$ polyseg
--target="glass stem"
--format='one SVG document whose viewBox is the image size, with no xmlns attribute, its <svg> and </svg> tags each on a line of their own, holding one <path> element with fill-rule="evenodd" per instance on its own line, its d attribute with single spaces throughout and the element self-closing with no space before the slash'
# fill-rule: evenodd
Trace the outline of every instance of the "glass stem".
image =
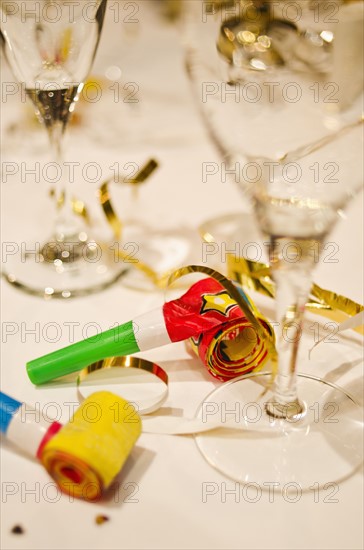
<svg viewBox="0 0 364 550">
<path fill-rule="evenodd" d="M 57 170 L 60 175 L 55 188 L 55 195 L 54 199 L 56 204 L 56 210 L 54 236 L 57 242 L 74 242 L 78 240 L 79 224 L 73 211 L 68 187 L 70 184 L 65 182 L 64 173 L 63 148 L 63 144 L 64 124 L 55 122 L 48 130 L 52 153 L 52 157 L 57 166 Z"/>
<path fill-rule="evenodd" d="M 286 238 L 271 238 L 270 251 L 272 276 L 276 286 L 276 307 L 278 327 L 277 349 L 278 353 L 278 372 L 275 379 L 273 391 L 274 395 L 267 408 L 268 413 L 273 416 L 281 418 L 295 417 L 304 413 L 304 406 L 299 400 L 297 394 L 297 358 L 303 323 L 304 310 L 311 286 L 311 275 L 314 262 L 312 240 L 294 240 Z"/>
</svg>

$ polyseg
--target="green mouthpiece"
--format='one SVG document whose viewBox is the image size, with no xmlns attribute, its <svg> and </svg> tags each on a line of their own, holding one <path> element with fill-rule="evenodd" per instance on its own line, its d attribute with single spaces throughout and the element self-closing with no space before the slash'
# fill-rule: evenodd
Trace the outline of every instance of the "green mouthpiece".
<svg viewBox="0 0 364 550">
<path fill-rule="evenodd" d="M 120 355 L 126 355 L 138 352 L 139 348 L 136 341 L 133 328 L 133 322 L 130 321 L 109 330 L 46 355 L 28 362 L 26 365 L 27 372 L 30 379 L 34 384 L 39 385 L 55 379 L 78 371 L 92 363 L 108 357 Z"/>
</svg>

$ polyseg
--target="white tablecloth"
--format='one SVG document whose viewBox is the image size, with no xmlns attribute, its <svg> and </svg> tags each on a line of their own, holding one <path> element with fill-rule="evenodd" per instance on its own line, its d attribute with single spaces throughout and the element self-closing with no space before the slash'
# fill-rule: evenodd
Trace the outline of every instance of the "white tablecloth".
<svg viewBox="0 0 364 550">
<path fill-rule="evenodd" d="M 92 504 L 74 500 L 53 490 L 46 472 L 39 464 L 17 453 L 4 442 L 1 461 L 2 491 L 1 516 L 2 548 L 46 549 L 160 549 L 164 548 L 213 549 L 360 549 L 363 541 L 363 480 L 361 471 L 341 484 L 334 496 L 329 487 L 318 494 L 304 494 L 294 503 L 287 500 L 279 489 L 271 499 L 266 492 L 255 502 L 206 463 L 198 451 L 192 436 L 163 436 L 142 434 L 120 477 L 120 492 L 107 502 Z M 111 90 L 96 104 L 87 106 L 85 127 L 72 128 L 68 136 L 67 159 L 85 163 L 97 161 L 106 177 L 114 163 L 142 162 L 154 155 L 162 166 L 140 192 L 140 210 L 145 220 L 163 227 L 184 227 L 196 229 L 199 223 L 214 216 L 239 210 L 242 199 L 232 183 L 221 183 L 219 173 L 202 182 L 202 163 L 220 162 L 201 125 L 183 67 L 183 52 L 176 27 L 161 22 L 149 0 L 130 4 L 138 6 L 137 23 L 116 23 L 110 10 L 92 74 L 105 76 L 105 68 L 114 66 L 122 68 L 121 86 L 132 83 L 138 87 L 138 104 L 110 101 Z M 85 325 L 93 322 L 104 331 L 116 322 L 124 322 L 164 302 L 163 292 L 144 293 L 126 288 L 121 281 L 102 293 L 69 301 L 46 301 L 25 295 L 2 282 L 2 330 L 1 382 L 3 391 L 30 404 L 35 403 L 67 422 L 70 410 L 66 403 L 78 400 L 74 384 L 53 384 L 37 388 L 30 383 L 25 370 L 25 362 L 69 343 L 68 322 L 76 322 L 75 339 L 81 339 Z M 363 232 L 362 199 L 356 198 L 330 238 L 333 245 L 315 273 L 315 282 L 360 302 L 363 298 Z M 189 357 L 182 342 L 145 353 L 143 357 L 157 361 L 168 373 L 170 380 L 168 401 L 164 404 L 192 418 L 202 398 L 216 385 L 199 361 Z M 308 359 L 308 350 L 313 344 L 314 332 L 307 326 L 300 354 L 301 370 L 326 376 L 349 389 L 362 400 L 362 340 L 351 333 L 341 337 L 339 343 L 323 343 Z M 35 187 L 30 176 L 22 184 L 17 173 L 2 184 L 2 238 L 4 242 L 21 240 L 24 220 L 33 219 L 33 229 L 50 224 L 51 213 L 44 183 Z M 29 163 L 46 159 L 44 131 L 34 130 L 24 124 L 25 108 L 15 97 L 1 103 L 3 162 Z M 96 185 L 79 183 L 76 193 L 85 198 L 98 230 L 108 232 L 94 194 Z M 42 329 L 50 322 L 58 323 L 60 331 L 57 343 L 42 336 Z M 207 483 L 215 484 L 216 494 L 204 498 L 203 490 Z M 109 515 L 110 521 L 99 526 L 94 522 L 98 514 Z M 24 535 L 11 534 L 14 524 L 23 526 Z M 3 68 L 3 81 L 12 81 L 10 73 Z M 266 301 L 262 305 L 269 316 L 272 309 Z M 235 491 L 224 498 L 224 489 Z M 36 334 L 26 333 L 30 328 L 36 328 Z M 198 253 L 202 264 L 202 246 Z"/>
</svg>

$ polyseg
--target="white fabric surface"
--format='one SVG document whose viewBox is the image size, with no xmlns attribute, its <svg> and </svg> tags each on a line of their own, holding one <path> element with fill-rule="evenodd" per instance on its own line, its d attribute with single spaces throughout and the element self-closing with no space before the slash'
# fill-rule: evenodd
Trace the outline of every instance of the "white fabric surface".
<svg viewBox="0 0 364 550">
<path fill-rule="evenodd" d="M 2 487 L 2 548 L 7 549 L 186 549 L 360 549 L 363 541 L 363 480 L 361 472 L 341 483 L 333 504 L 329 502 L 330 490 L 322 490 L 316 503 L 313 494 L 305 494 L 295 503 L 287 502 L 278 491 L 271 503 L 266 492 L 255 504 L 242 496 L 227 495 L 223 503 L 222 489 L 236 489 L 236 484 L 226 479 L 207 464 L 199 453 L 192 436 L 166 436 L 142 434 L 119 479 L 121 490 L 118 500 L 94 504 L 71 500 L 56 493 L 44 468 L 16 453 L 4 442 L 1 463 Z M 136 105 L 103 103 L 88 108 L 91 117 L 88 132 L 76 127 L 69 132 L 67 158 L 84 163 L 98 160 L 106 178 L 113 163 L 142 162 L 153 155 L 160 160 L 161 168 L 140 192 L 140 210 L 147 220 L 167 228 L 182 226 L 194 228 L 205 219 L 239 209 L 242 202 L 237 189 L 230 183 L 221 184 L 218 174 L 201 183 L 202 162 L 219 161 L 215 150 L 208 141 L 194 106 L 183 64 L 183 53 L 176 28 L 161 24 L 148 1 L 141 1 L 138 13 L 139 25 L 115 24 L 109 14 L 92 74 L 104 74 L 106 66 L 121 66 L 123 82 L 135 82 L 139 87 L 140 102 Z M 68 322 L 77 322 L 74 339 L 81 339 L 87 323 L 95 323 L 104 330 L 117 322 L 123 322 L 163 304 L 163 292 L 143 293 L 124 288 L 121 282 L 100 294 L 67 302 L 45 301 L 25 295 L 2 282 L 2 328 L 14 322 L 18 330 L 15 335 L 2 335 L 1 382 L 3 391 L 31 404 L 38 403 L 44 413 L 66 423 L 77 397 L 74 382 L 50 384 L 42 388 L 33 387 L 25 372 L 25 362 L 69 343 Z M 335 244 L 335 263 L 322 262 L 315 274 L 315 281 L 322 286 L 347 295 L 361 303 L 363 299 L 363 232 L 362 199 L 360 195 L 349 207 L 346 220 L 339 223 L 329 241 Z M 198 405 L 215 384 L 199 362 L 191 358 L 181 343 L 143 353 L 143 357 L 158 362 L 169 373 L 170 393 L 165 406 L 192 418 Z M 300 354 L 301 371 L 331 376 L 331 380 L 348 388 L 360 398 L 362 394 L 362 359 L 361 340 L 352 333 L 342 336 L 338 344 L 322 343 L 308 360 L 308 350 L 313 344 L 313 332 L 307 329 Z M 18 182 L 15 176 L 2 186 L 2 241 L 21 239 L 22 221 L 31 214 L 38 226 L 46 226 L 51 217 L 50 209 L 45 210 L 45 185 L 38 185 L 39 201 L 32 191 L 33 187 Z M 5 132 L 11 122 L 19 125 L 20 109 L 15 100 L 2 105 L 3 161 L 18 162 L 46 158 L 43 149 L 46 140 L 41 131 L 33 132 L 28 128 L 16 129 L 8 138 Z M 107 228 L 95 200 L 93 187 L 79 184 L 77 193 L 84 197 L 97 221 L 97 228 L 106 232 Z M 41 336 L 45 324 L 55 322 L 61 327 L 59 342 L 53 344 Z M 203 502 L 203 487 L 205 483 L 217 484 L 218 492 Z M 24 333 L 24 327 L 31 327 L 39 322 L 40 338 Z M 111 520 L 100 526 L 95 523 L 96 514 L 106 514 Z M 14 524 L 21 524 L 26 532 L 21 536 L 11 535 Z M 272 304 L 261 300 L 266 315 L 272 314 Z M 3 79 L 12 79 L 5 68 Z"/>
</svg>

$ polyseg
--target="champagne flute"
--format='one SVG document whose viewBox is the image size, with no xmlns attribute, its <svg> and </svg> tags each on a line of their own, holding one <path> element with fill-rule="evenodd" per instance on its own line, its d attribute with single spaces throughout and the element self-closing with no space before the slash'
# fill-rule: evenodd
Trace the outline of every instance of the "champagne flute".
<svg viewBox="0 0 364 550">
<path fill-rule="evenodd" d="M 299 492 L 346 478 L 362 464 L 362 410 L 347 391 L 318 376 L 298 372 L 299 341 L 302 332 L 304 308 L 311 288 L 311 274 L 323 245 L 348 201 L 361 190 L 363 183 L 362 52 L 355 46 L 362 37 L 363 6 L 361 2 L 336 2 L 338 18 L 329 18 L 326 3 L 245 0 L 229 2 L 188 2 L 186 30 L 187 67 L 209 132 L 224 159 L 239 167 L 241 189 L 252 205 L 260 230 L 268 240 L 271 272 L 276 288 L 278 371 L 271 385 L 271 372 L 255 373 L 238 378 L 217 388 L 201 404 L 198 415 L 207 420 L 213 414 L 223 421 L 235 419 L 239 431 L 200 434 L 196 437 L 197 445 L 208 462 L 231 478 L 243 483 L 258 483 L 258 489 L 270 490 L 272 482 Z M 317 3 L 322 7 L 318 17 Z"/>
<path fill-rule="evenodd" d="M 99 42 L 106 10 L 107 0 L 76 2 L 67 2 L 63 0 L 40 0 L 24 2 L 2 0 L 0 5 L 1 11 L 1 30 L 5 55 L 15 76 L 24 88 L 48 134 L 51 151 L 57 167 L 57 180 L 55 186 L 56 217 L 53 231 L 41 235 L 32 242 L 26 241 L 26 246 L 18 249 L 32 250 L 36 253 L 18 253 L 4 267 L 3 274 L 11 284 L 31 294 L 49 297 L 67 298 L 91 293 L 103 289 L 117 280 L 123 272 L 122 264 L 113 263 L 107 247 L 102 247 L 91 235 L 85 222 L 73 207 L 68 184 L 61 175 L 64 169 L 62 146 L 64 133 L 94 59 Z"/>
</svg>

